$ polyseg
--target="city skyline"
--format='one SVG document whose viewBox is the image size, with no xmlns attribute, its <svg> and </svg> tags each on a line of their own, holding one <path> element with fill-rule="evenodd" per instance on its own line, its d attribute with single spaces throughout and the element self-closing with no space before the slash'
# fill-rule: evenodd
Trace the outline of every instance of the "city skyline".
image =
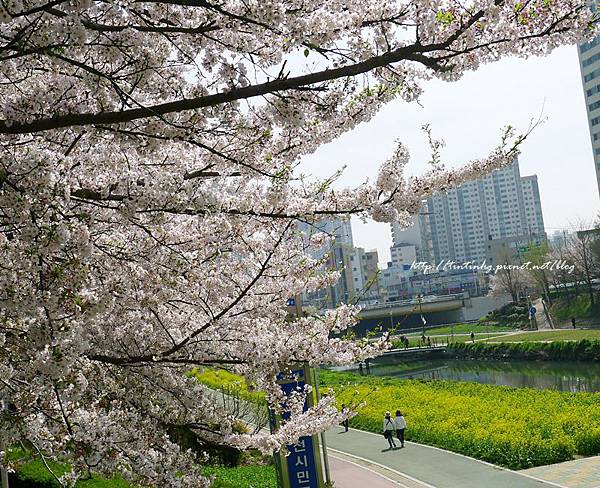
<svg viewBox="0 0 600 488">
<path fill-rule="evenodd" d="M 486 66 L 454 83 L 435 81 L 425 84 L 420 107 L 417 103 L 392 102 L 370 122 L 359 126 L 351 133 L 343 136 L 303 160 L 301 171 L 322 177 L 330 176 L 336 168 L 346 165 L 346 171 L 339 181 L 339 186 L 360 184 L 368 178 L 373 179 L 379 165 L 389 156 L 395 139 L 400 139 L 411 150 L 411 160 L 407 169 L 412 174 L 420 174 L 427 170 L 428 150 L 425 134 L 414 128 L 430 122 L 434 137 L 445 139 L 447 145 L 442 151 L 443 160 L 451 167 L 459 166 L 474 158 L 485 156 L 498 142 L 501 128 L 509 123 L 524 131 L 541 113 L 548 119 L 538 126 L 523 145 L 520 157 L 521 173 L 525 175 L 537 174 L 546 230 L 550 234 L 555 230 L 570 229 L 582 222 L 590 223 L 600 208 L 577 50 L 577 46 L 568 46 L 557 50 L 547 57 L 533 57 L 526 60 L 508 59 Z M 387 224 L 364 223 L 353 219 L 355 246 L 378 250 L 381 268 L 390 260 L 391 235 Z M 461 124 L 454 124 L 460 111 L 471 115 L 470 119 L 461 118 Z M 354 140 L 372 140 L 368 147 L 356 145 Z"/>
</svg>

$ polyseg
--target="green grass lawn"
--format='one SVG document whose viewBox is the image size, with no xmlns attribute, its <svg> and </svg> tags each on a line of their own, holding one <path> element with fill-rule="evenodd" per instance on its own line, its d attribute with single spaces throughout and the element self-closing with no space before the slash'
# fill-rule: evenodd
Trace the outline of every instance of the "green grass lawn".
<svg viewBox="0 0 600 488">
<path fill-rule="evenodd" d="M 547 341 L 575 341 L 585 339 L 593 340 L 594 339 L 600 339 L 600 329 L 572 329 L 574 330 L 566 329 L 564 330 L 540 331 L 525 332 L 518 334 L 512 334 L 507 336 L 495 337 L 489 339 L 485 342 L 524 342 Z"/>
<path fill-rule="evenodd" d="M 572 299 L 570 303 L 563 297 L 556 299 L 551 308 L 551 314 L 555 320 L 562 321 L 570 320 L 571 317 L 582 318 L 600 317 L 600 303 L 595 303 L 595 305 L 591 307 L 589 295 L 583 294 L 574 299 Z"/>
<path fill-rule="evenodd" d="M 459 343 L 471 342 L 470 334 L 455 334 L 452 338 L 451 334 L 437 335 L 430 334 L 432 335 L 427 336 L 431 338 L 432 345 L 443 345 L 450 342 Z M 475 337 L 476 342 L 487 338 L 500 341 L 503 336 L 507 334 L 506 332 L 492 332 L 488 333 L 476 332 Z M 409 347 L 417 347 L 422 346 L 420 336 L 408 336 L 409 340 Z M 393 344 L 393 348 L 403 348 L 403 346 L 397 338 L 392 341 Z"/>
<path fill-rule="evenodd" d="M 476 335 L 480 332 L 508 332 L 516 330 L 513 326 L 491 325 L 486 325 L 475 323 L 464 323 L 462 324 L 457 324 L 453 326 L 442 326 L 434 328 L 426 329 L 425 334 L 429 336 L 440 335 L 450 335 L 452 331 L 456 334 L 464 333 L 469 334 L 473 331 Z M 415 333 L 405 334 L 410 337 L 413 336 L 420 336 L 422 332 L 413 332 Z M 397 333 L 401 333 L 401 331 Z"/>
<path fill-rule="evenodd" d="M 272 464 L 268 466 L 240 466 L 232 468 L 222 467 L 212 467 L 204 469 L 205 474 L 217 476 L 214 483 L 211 488 L 277 488 L 277 484 L 275 468 Z"/>
<path fill-rule="evenodd" d="M 46 468 L 41 460 L 37 459 L 28 462 L 20 467 L 17 471 L 17 475 L 20 480 L 33 488 L 38 487 L 53 487 L 60 488 L 60 485 L 56 481 L 52 475 Z M 75 488 L 133 488 L 133 486 L 117 476 L 110 480 L 94 476 L 91 479 L 79 481 L 75 484 Z M 69 465 L 48 461 L 48 465 L 57 476 L 61 476 L 70 470 Z"/>
<path fill-rule="evenodd" d="M 274 465 L 252 465 L 250 466 L 224 467 L 218 466 L 203 466 L 202 470 L 205 475 L 216 477 L 211 488 L 277 488 L 275 469 Z M 60 486 L 38 458 L 27 462 L 17 469 L 17 475 L 20 481 L 30 488 L 60 488 Z M 75 484 L 75 488 L 135 488 L 135 485 L 129 483 L 117 476 L 109 480 L 95 476 L 90 479 L 79 481 Z M 61 476 L 69 470 L 69 465 L 48 461 L 49 466 L 56 475 Z M 13 459 L 26 459 L 27 453 L 17 448 L 9 454 Z"/>
</svg>

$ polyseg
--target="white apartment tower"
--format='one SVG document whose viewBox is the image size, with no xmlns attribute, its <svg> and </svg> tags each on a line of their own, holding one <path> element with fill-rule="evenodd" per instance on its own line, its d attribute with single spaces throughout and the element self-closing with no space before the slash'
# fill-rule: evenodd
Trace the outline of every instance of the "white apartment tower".
<svg viewBox="0 0 600 488">
<path fill-rule="evenodd" d="M 600 37 L 597 37 L 591 41 L 580 45 L 578 50 L 584 94 L 594 161 L 596 175 L 598 187 L 600 192 Z"/>
<path fill-rule="evenodd" d="M 544 234 L 544 225 L 536 176 L 521 177 L 517 159 L 511 165 L 493 172 L 485 177 L 465 183 L 459 187 L 443 193 L 439 193 L 428 199 L 427 203 L 431 232 L 431 238 L 434 258 L 437 262 L 448 260 L 479 263 L 486 259 L 488 241 L 516 236 L 540 236 Z"/>
<path fill-rule="evenodd" d="M 525 214 L 527 227 L 526 232 L 527 235 L 540 235 L 544 233 L 544 226 L 539 189 L 536 175 L 527 176 L 521 177 L 521 181 Z"/>
<path fill-rule="evenodd" d="M 423 211 L 417 215 L 411 218 L 411 225 L 405 229 L 395 222 L 391 223 L 392 240 L 393 244 L 390 250 L 392 266 L 401 267 L 412 264 L 415 261 L 423 261 L 428 262 L 432 259 L 431 252 L 431 240 L 429 223 L 427 213 Z"/>
</svg>

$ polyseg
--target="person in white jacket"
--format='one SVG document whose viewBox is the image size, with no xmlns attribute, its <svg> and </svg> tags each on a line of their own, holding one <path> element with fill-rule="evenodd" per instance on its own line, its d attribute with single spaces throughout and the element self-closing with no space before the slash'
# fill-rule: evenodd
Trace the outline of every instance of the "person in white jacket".
<svg viewBox="0 0 600 488">
<path fill-rule="evenodd" d="M 397 447 L 394 441 L 393 434 L 394 434 L 395 426 L 394 420 L 392 419 L 389 411 L 386 411 L 383 423 L 383 432 L 384 436 L 388 441 L 390 449 Z"/>
<path fill-rule="evenodd" d="M 401 444 L 401 448 L 405 447 L 404 446 L 404 433 L 407 425 L 405 419 L 400 410 L 396 410 L 396 416 L 394 420 L 394 425 L 398 439 Z"/>
</svg>

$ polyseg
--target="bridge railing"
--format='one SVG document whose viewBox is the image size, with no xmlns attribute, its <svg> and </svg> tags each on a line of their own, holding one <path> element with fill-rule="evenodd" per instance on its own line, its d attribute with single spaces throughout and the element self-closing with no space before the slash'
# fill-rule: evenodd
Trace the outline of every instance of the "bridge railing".
<svg viewBox="0 0 600 488">
<path fill-rule="evenodd" d="M 465 298 L 465 294 L 461 293 L 457 294 L 436 296 L 435 295 L 429 296 L 425 296 L 421 299 L 408 299 L 388 302 L 384 304 L 380 304 L 373 306 L 364 306 L 361 310 L 369 310 L 369 311 L 381 309 L 382 310 L 409 305 L 416 305 L 420 304 L 443 302 L 447 301 L 462 300 Z"/>
</svg>

